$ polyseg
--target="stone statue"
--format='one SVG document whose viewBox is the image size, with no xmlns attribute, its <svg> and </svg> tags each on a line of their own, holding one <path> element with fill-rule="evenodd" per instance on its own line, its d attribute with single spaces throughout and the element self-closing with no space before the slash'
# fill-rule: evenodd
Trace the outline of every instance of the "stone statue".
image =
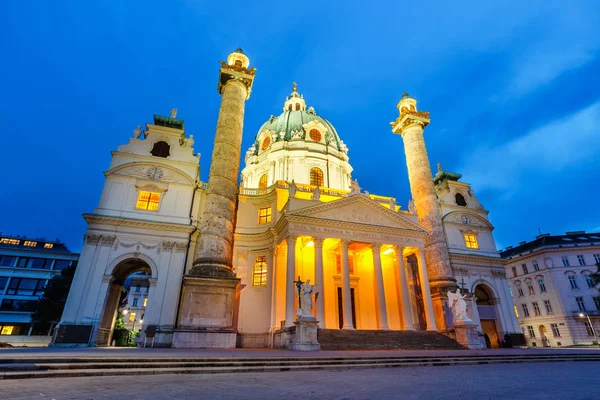
<svg viewBox="0 0 600 400">
<path fill-rule="evenodd" d="M 138 139 L 141 135 L 142 131 L 141 129 L 141 125 L 138 125 L 134 131 L 134 138 Z"/>
<path fill-rule="evenodd" d="M 313 302 L 312 297 L 315 293 L 316 285 L 310 285 L 310 280 L 307 279 L 307 281 L 301 285 L 300 290 L 301 299 L 300 304 L 300 309 L 299 307 L 300 312 L 299 316 L 312 316 L 312 308 Z"/>
<path fill-rule="evenodd" d="M 320 200 L 320 198 L 321 192 L 319 187 L 316 187 L 311 197 L 311 200 L 316 200 L 316 201 Z"/>
<path fill-rule="evenodd" d="M 300 130 L 297 131 L 293 130 L 291 132 L 291 139 L 293 140 L 302 139 L 302 131 Z"/>
<path fill-rule="evenodd" d="M 437 172 L 439 173 L 443 172 L 443 170 L 440 162 L 438 162 L 437 165 Z"/>
<path fill-rule="evenodd" d="M 350 186 L 350 191 L 349 196 L 361 194 L 360 193 L 360 187 L 357 179 L 353 180 L 352 179 Z"/>
<path fill-rule="evenodd" d="M 416 213 L 414 202 L 413 200 L 409 200 L 408 205 L 408 209 L 411 215 Z"/>
<path fill-rule="evenodd" d="M 288 186 L 289 197 L 291 198 L 295 197 L 296 191 L 297 191 L 297 187 L 293 179 L 292 181 Z"/>
<path fill-rule="evenodd" d="M 170 114 L 170 118 L 171 118 L 175 119 L 177 115 L 178 110 L 176 109 L 178 108 L 173 108 L 172 110 L 171 108 Z"/>
<path fill-rule="evenodd" d="M 278 134 L 274 132 L 271 135 L 271 143 L 273 143 L 277 142 L 278 138 Z"/>
<path fill-rule="evenodd" d="M 281 130 L 283 131 L 280 131 L 279 136 L 280 140 L 284 140 L 285 135 L 285 131 Z"/>
<path fill-rule="evenodd" d="M 461 321 L 470 321 L 467 312 L 467 305 L 465 299 L 466 295 L 461 295 L 460 290 L 461 289 L 457 289 L 453 294 L 450 290 L 448 293 L 448 301 L 450 306 L 453 310 L 455 319 L 455 323 Z"/>
<path fill-rule="evenodd" d="M 396 203 L 394 198 L 390 198 L 389 200 L 389 204 L 390 210 L 395 212 L 396 211 L 395 209 Z"/>
<path fill-rule="evenodd" d="M 187 142 L 187 147 L 191 147 L 193 146 L 195 142 L 193 138 L 193 135 L 189 135 L 191 136 L 187 139 L 186 144 Z"/>
</svg>

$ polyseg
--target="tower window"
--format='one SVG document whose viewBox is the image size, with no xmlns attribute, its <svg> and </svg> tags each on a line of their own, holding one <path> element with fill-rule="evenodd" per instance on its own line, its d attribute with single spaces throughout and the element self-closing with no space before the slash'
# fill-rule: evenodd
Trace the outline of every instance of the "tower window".
<svg viewBox="0 0 600 400">
<path fill-rule="evenodd" d="M 253 286 L 266 286 L 267 282 L 267 267 L 266 256 L 259 256 L 255 258 L 255 262 L 253 268 Z"/>
<path fill-rule="evenodd" d="M 164 141 L 160 141 L 155 143 L 151 152 L 152 155 L 158 157 L 166 158 L 170 156 L 170 147 L 168 143 Z"/>
<path fill-rule="evenodd" d="M 266 150 L 269 146 L 271 142 L 271 141 L 270 137 L 267 136 L 263 141 L 261 146 L 261 150 Z"/>
<path fill-rule="evenodd" d="M 310 185 L 320 187 L 324 186 L 324 181 L 323 174 L 322 170 L 316 167 L 310 169 Z"/>
<path fill-rule="evenodd" d="M 290 104 L 288 108 L 289 111 L 292 111 L 292 104 Z"/>
<path fill-rule="evenodd" d="M 234 63 L 235 66 L 238 67 L 243 67 L 242 61 L 240 60 L 236 60 Z"/>
<path fill-rule="evenodd" d="M 259 224 L 264 224 L 269 223 L 271 222 L 272 212 L 272 208 L 270 207 L 259 208 Z"/>
<path fill-rule="evenodd" d="M 259 183 L 259 189 L 262 189 L 267 188 L 268 184 L 268 176 L 267 174 L 263 174 L 260 178 Z"/>
<path fill-rule="evenodd" d="M 300 103 L 297 103 L 296 106 L 296 110 L 300 110 L 301 106 Z"/>
<path fill-rule="evenodd" d="M 154 211 L 158 210 L 160 199 L 160 193 L 157 193 L 145 191 L 140 191 L 137 199 L 136 208 L 144 210 Z"/>
<path fill-rule="evenodd" d="M 316 142 L 320 142 L 321 140 L 321 133 L 316 129 L 311 129 L 309 133 L 310 138 L 314 141 Z"/>
<path fill-rule="evenodd" d="M 456 204 L 460 206 L 467 206 L 466 200 L 465 199 L 463 195 L 459 193 L 456 193 L 455 198 Z"/>
<path fill-rule="evenodd" d="M 471 233 L 465 233 L 464 236 L 465 244 L 467 248 L 473 249 L 477 249 L 479 248 L 478 244 L 477 237 L 475 234 Z"/>
</svg>

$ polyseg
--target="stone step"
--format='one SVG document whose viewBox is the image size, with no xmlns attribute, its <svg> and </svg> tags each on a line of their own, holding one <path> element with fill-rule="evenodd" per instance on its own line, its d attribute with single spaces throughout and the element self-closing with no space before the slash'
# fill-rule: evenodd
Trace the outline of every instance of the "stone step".
<svg viewBox="0 0 600 400">
<path fill-rule="evenodd" d="M 463 349 L 465 348 L 449 337 L 437 332 L 418 331 L 346 330 L 320 329 L 318 333 L 318 340 L 321 345 L 322 350 L 411 350 L 435 349 L 437 350 L 446 349 Z"/>
<path fill-rule="evenodd" d="M 565 356 L 549 358 L 527 358 L 511 356 L 502 358 L 494 357 L 471 359 L 474 357 L 465 357 L 461 359 L 448 359 L 440 360 L 436 358 L 423 357 L 419 360 L 412 360 L 412 362 L 400 361 L 382 363 L 377 360 L 366 361 L 358 359 L 358 363 L 337 363 L 331 364 L 325 363 L 326 359 L 321 359 L 321 362 L 311 362 L 299 365 L 295 365 L 276 363 L 272 365 L 261 365 L 197 367 L 149 368 L 78 369 L 41 370 L 37 371 L 15 371 L 0 373 L 0 379 L 17 379 L 63 377 L 108 376 L 126 376 L 156 374 L 203 374 L 226 373 L 255 372 L 298 371 L 309 370 L 334 370 L 368 368 L 396 368 L 422 366 L 438 366 L 484 364 L 519 363 L 544 362 L 560 362 L 593 361 L 600 362 L 600 355 L 587 357 L 575 356 Z"/>
</svg>

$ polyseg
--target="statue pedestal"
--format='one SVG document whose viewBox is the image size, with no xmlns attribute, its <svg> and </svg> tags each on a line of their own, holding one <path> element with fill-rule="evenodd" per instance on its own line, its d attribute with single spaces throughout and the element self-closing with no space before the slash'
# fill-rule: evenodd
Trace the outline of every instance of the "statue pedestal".
<svg viewBox="0 0 600 400">
<path fill-rule="evenodd" d="M 294 322 L 295 328 L 295 334 L 289 346 L 289 349 L 295 351 L 320 351 L 320 345 L 317 340 L 318 320 L 313 316 L 301 316 Z"/>
<path fill-rule="evenodd" d="M 454 326 L 456 338 L 456 341 L 460 344 L 469 349 L 483 349 L 484 347 L 479 339 L 479 335 L 477 329 L 477 324 L 476 324 L 469 320 L 465 321 L 459 321 L 455 322 Z"/>
</svg>

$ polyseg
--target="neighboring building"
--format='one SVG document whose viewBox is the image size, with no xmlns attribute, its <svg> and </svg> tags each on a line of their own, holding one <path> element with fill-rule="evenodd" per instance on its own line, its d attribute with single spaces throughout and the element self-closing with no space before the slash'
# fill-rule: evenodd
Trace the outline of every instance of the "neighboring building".
<svg viewBox="0 0 600 400">
<path fill-rule="evenodd" d="M 518 317 L 519 324 L 530 346 L 545 347 L 556 347 L 586 344 L 591 344 L 597 341 L 597 335 L 600 328 L 600 293 L 593 283 L 590 275 L 597 270 L 596 264 L 600 262 L 600 233 L 586 233 L 582 230 L 555 236 L 547 234 L 538 235 L 532 242 L 522 242 L 516 247 L 509 247 L 501 253 L 512 291 L 515 312 Z"/>
<path fill-rule="evenodd" d="M 417 111 L 416 101 L 405 94 L 398 105 L 399 117 L 392 125 L 401 153 L 403 141 L 414 200 L 405 212 L 392 197 L 375 195 L 362 191 L 353 179 L 347 148 L 332 124 L 307 105 L 295 85 L 279 116 L 271 116 L 258 130 L 254 143 L 246 153 L 240 188 L 231 184 L 237 181 L 238 131 L 243 123 L 243 99 L 248 98 L 253 72 L 244 53 L 236 51 L 222 64 L 219 89 L 223 96 L 217 131 L 234 141 L 215 144 L 211 168 L 212 186 L 199 180 L 199 155 L 194 153 L 192 136 L 187 137 L 183 122 L 173 111 L 170 117 L 154 116 L 154 123 L 135 130 L 128 143 L 114 152 L 98 208 L 84 216 L 89 225 L 80 262 L 55 341 L 57 345 L 87 344 L 90 340 L 99 347 L 110 344 L 121 291 L 127 277 L 137 272 L 148 273 L 148 298 L 142 326 L 152 326 L 155 346 L 172 346 L 174 333 L 196 332 L 181 322 L 185 318 L 191 325 L 220 319 L 238 329 L 237 344 L 243 347 L 277 347 L 282 328 L 293 327 L 297 305 L 295 280 L 299 277 L 319 285 L 314 311 L 322 330 L 424 330 L 451 333 L 455 319 L 448 306 L 447 292 L 462 284 L 466 294 L 475 293 L 480 301 L 471 307 L 471 315 L 496 346 L 505 334 L 522 336 L 512 312 L 501 261 L 498 256 L 487 214 L 465 184 L 457 182 L 456 174 L 438 173 L 434 182 L 422 132 L 429 121 L 428 113 Z M 216 289 L 209 293 L 187 292 L 182 283 L 191 276 L 195 260 L 206 266 L 209 276 L 219 277 L 222 261 L 231 253 L 234 276 L 241 280 L 234 296 Z M 457 193 L 464 193 L 466 204 L 456 204 Z M 222 88 L 235 86 L 226 98 Z M 237 199 L 237 214 L 232 214 L 233 199 Z"/>
<path fill-rule="evenodd" d="M 77 262 L 79 254 L 70 252 L 63 242 L 57 241 L 48 241 L 41 239 L 32 239 L 19 236 L 0 236 L 0 341 L 18 344 L 32 344 L 45 341 L 47 345 L 54 326 L 32 324 L 31 317 L 32 313 L 36 308 L 38 300 L 43 293 L 46 284 L 55 274 Z M 28 338 L 22 336 L 41 336 L 45 337 L 40 339 Z"/>
<path fill-rule="evenodd" d="M 124 315 L 123 321 L 126 328 L 131 330 L 138 331 L 142 328 L 142 326 L 149 295 L 149 275 L 144 273 L 136 273 L 131 275 L 126 285 L 130 287 L 127 293 L 127 302 L 122 311 Z"/>
</svg>

